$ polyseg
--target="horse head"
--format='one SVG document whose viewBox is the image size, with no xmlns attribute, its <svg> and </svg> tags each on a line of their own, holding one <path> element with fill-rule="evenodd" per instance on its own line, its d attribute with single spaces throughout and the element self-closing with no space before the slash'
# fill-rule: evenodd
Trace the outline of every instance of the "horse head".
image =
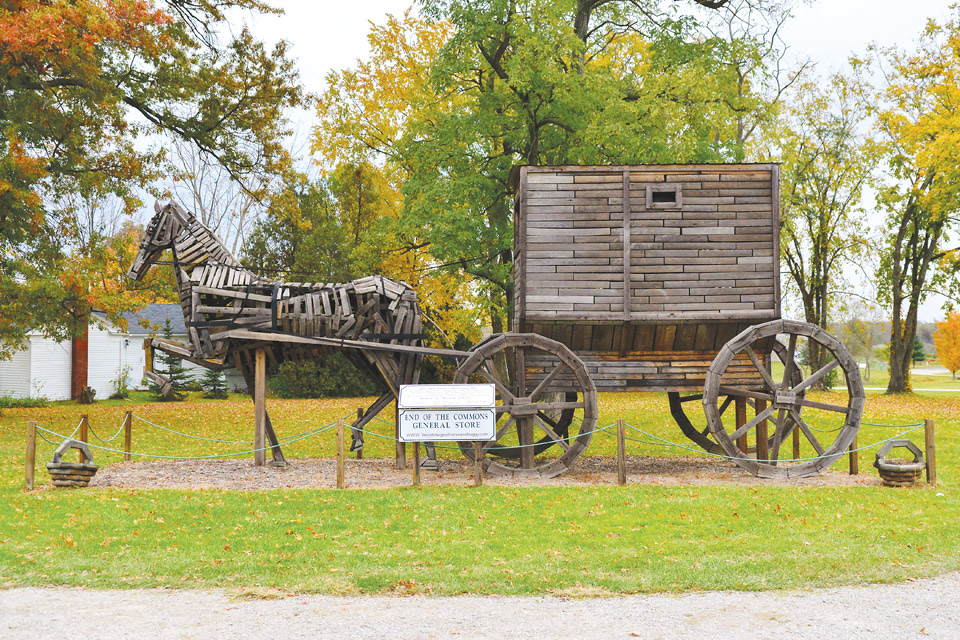
<svg viewBox="0 0 960 640">
<path fill-rule="evenodd" d="M 159 258 L 165 250 L 172 247 L 178 234 L 183 227 L 187 226 L 191 215 L 176 203 L 171 202 L 162 208 L 158 202 L 154 204 L 155 214 L 147 225 L 145 234 L 133 263 L 126 276 L 134 280 L 140 280 Z"/>
</svg>

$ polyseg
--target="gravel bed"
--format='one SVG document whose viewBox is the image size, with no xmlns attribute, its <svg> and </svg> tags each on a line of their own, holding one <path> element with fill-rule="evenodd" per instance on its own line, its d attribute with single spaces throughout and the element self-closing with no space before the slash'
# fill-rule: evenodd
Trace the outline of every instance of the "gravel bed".
<svg viewBox="0 0 960 640">
<path fill-rule="evenodd" d="M 268 638 L 297 639 L 370 639 L 413 640 L 443 638 L 468 638 L 472 640 L 583 639 L 698 639 L 725 640 L 839 638 L 951 639 L 960 637 L 960 610 L 956 606 L 956 595 L 960 589 L 960 573 L 901 584 L 818 589 L 805 592 L 707 592 L 679 595 L 644 595 L 583 599 L 500 597 L 357 597 L 311 596 L 261 593 L 255 600 L 224 592 L 158 590 L 98 591 L 58 588 L 24 588 L 0 590 L 0 640 L 42 640 L 135 640 Z"/>
<path fill-rule="evenodd" d="M 336 460 L 303 458 L 291 460 L 287 467 L 264 466 L 256 467 L 250 459 L 143 461 L 112 464 L 101 469 L 91 483 L 90 487 L 258 490 L 292 488 L 335 488 Z M 663 485 L 719 485 L 868 486 L 881 484 L 872 467 L 856 477 L 840 470 L 830 470 L 809 478 L 782 480 L 760 479 L 748 474 L 731 462 L 722 459 L 673 457 L 627 457 L 628 483 Z M 616 481 L 616 459 L 609 457 L 580 457 L 573 471 L 551 479 L 519 479 L 485 476 L 485 484 L 504 486 L 614 485 Z M 345 463 L 345 477 L 348 488 L 383 489 L 410 485 L 412 481 L 412 469 L 397 470 L 393 459 L 349 459 Z M 424 486 L 467 486 L 473 483 L 473 466 L 464 460 L 440 459 L 438 471 L 422 470 L 421 481 Z"/>
</svg>

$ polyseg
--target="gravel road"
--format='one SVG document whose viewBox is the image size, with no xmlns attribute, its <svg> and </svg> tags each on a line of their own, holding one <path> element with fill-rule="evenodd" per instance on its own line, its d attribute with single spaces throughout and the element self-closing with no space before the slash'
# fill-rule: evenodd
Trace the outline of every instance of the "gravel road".
<svg viewBox="0 0 960 640">
<path fill-rule="evenodd" d="M 648 595 L 576 600 L 506 597 L 342 597 L 293 595 L 276 599 L 238 600 L 223 592 L 159 590 L 102 591 L 32 588 L 0 590 L 0 637 L 4 640 L 177 639 L 220 640 L 256 637 L 279 638 L 286 640 L 339 638 L 392 640 L 450 638 L 511 640 L 534 638 L 565 639 L 728 639 L 889 638 L 960 639 L 960 610 L 956 607 L 960 588 L 960 573 L 901 584 L 820 589 L 807 592 L 708 592 L 680 595 Z"/>
</svg>

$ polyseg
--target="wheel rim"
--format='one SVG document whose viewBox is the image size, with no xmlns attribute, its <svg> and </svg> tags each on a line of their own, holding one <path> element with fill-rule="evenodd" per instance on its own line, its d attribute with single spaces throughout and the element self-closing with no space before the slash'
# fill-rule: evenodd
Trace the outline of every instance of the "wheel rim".
<svg viewBox="0 0 960 640">
<path fill-rule="evenodd" d="M 844 454 L 856 435 L 863 409 L 864 394 L 857 364 L 842 343 L 822 329 L 806 323 L 778 320 L 753 327 L 741 333 L 724 346 L 708 370 L 705 385 L 703 403 L 711 436 L 739 466 L 760 477 L 801 477 L 818 473 Z M 846 381 L 846 389 L 828 402 L 813 401 L 806 397 L 806 391 L 834 369 L 841 370 Z M 828 363 L 808 376 L 796 376 L 795 356 L 803 345 L 820 345 Z M 760 409 L 752 418 L 735 421 L 723 417 L 719 410 L 722 396 L 729 395 L 742 400 L 753 399 Z M 779 379 L 767 369 L 765 360 L 779 334 L 786 335 L 787 352 L 782 375 Z M 758 452 L 754 455 L 743 446 L 744 438 L 758 437 L 767 426 L 772 429 L 768 452 Z M 801 444 L 799 459 L 793 459 L 791 450 L 794 431 Z"/>
<path fill-rule="evenodd" d="M 484 444 L 482 465 L 486 471 L 495 475 L 552 477 L 570 468 L 589 443 L 597 418 L 596 389 L 582 362 L 570 349 L 560 343 L 535 334 L 508 334 L 496 335 L 474 347 L 471 354 L 459 367 L 455 379 L 456 383 L 487 382 L 495 384 L 497 400 L 497 440 Z M 472 443 L 464 442 L 459 445 L 466 458 L 474 459 Z M 563 450 L 556 458 L 537 457 L 554 446 Z"/>
</svg>

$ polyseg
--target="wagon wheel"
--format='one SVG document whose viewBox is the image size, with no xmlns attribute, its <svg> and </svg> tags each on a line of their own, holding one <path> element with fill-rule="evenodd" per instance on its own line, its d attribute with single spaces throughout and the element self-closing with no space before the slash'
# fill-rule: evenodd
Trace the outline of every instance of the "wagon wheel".
<svg viewBox="0 0 960 640">
<path fill-rule="evenodd" d="M 458 367 L 455 383 L 487 382 L 495 384 L 497 400 L 497 436 L 495 441 L 483 444 L 483 468 L 493 475 L 553 477 L 570 468 L 589 443 L 597 418 L 597 400 L 596 389 L 581 360 L 568 348 L 560 343 L 536 334 L 505 333 L 492 336 L 474 347 L 470 356 Z M 545 459 L 535 457 L 555 444 L 563 450 L 557 458 Z M 470 460 L 474 458 L 472 442 L 461 442 L 459 447 Z M 571 424 L 577 430 L 575 438 L 571 439 Z M 499 456 L 498 462 L 490 459 L 494 455 Z M 558 427 L 568 435 L 559 433 Z"/>
<path fill-rule="evenodd" d="M 702 400 L 704 394 L 698 394 L 683 396 L 678 392 L 668 392 L 668 398 L 671 414 L 684 435 L 707 452 L 717 454 L 723 454 L 724 450 L 710 435 L 710 425 L 699 431 L 692 423 L 685 411 L 683 405 L 692 402 Z M 777 357 L 780 363 L 785 367 L 788 355 L 786 346 L 775 340 L 772 344 L 772 351 Z M 728 409 L 734 402 L 735 396 L 727 394 L 719 406 L 719 412 L 722 418 Z M 798 367 L 793 366 L 793 385 L 799 384 L 803 380 L 802 373 Z M 751 398 L 747 398 L 747 404 L 756 409 L 755 401 Z M 756 453 L 756 447 L 750 447 L 746 453 Z M 768 448 L 772 443 L 774 435 L 769 435 Z"/>
<path fill-rule="evenodd" d="M 817 326 L 799 322 L 776 320 L 745 330 L 726 344 L 711 365 L 706 376 L 703 403 L 710 431 L 716 441 L 739 466 L 759 477 L 802 477 L 818 473 L 845 453 L 859 428 L 864 402 L 864 392 L 857 364 L 845 347 L 835 338 Z M 766 408 L 744 425 L 725 424 L 719 410 L 720 395 L 749 398 L 766 403 Z M 846 380 L 846 400 L 843 404 L 812 401 L 805 397 L 805 391 L 835 368 L 840 368 Z M 832 361 L 798 382 L 794 357 L 801 339 L 820 345 Z M 770 422 L 774 429 L 767 455 L 755 459 L 738 447 L 737 439 Z M 762 363 L 758 354 L 770 349 L 778 334 L 787 335 L 787 356 L 782 380 L 776 380 Z M 779 460 L 782 447 L 795 428 L 803 435 L 816 454 L 801 460 Z M 753 370 L 748 373 L 757 381 L 737 379 L 752 362 Z M 834 442 L 826 442 L 832 436 Z"/>
</svg>

